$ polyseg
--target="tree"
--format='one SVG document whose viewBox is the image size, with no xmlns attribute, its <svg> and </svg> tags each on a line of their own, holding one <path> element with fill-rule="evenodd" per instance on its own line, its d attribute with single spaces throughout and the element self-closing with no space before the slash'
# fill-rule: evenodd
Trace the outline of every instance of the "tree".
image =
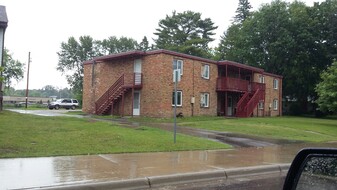
<svg viewBox="0 0 337 190">
<path fill-rule="evenodd" d="M 48 85 L 44 86 L 41 90 L 40 88 L 41 94 L 42 97 L 46 97 L 55 96 L 55 95 L 57 96 L 59 94 L 57 89 L 55 89 L 57 88 L 51 85 Z"/>
<path fill-rule="evenodd" d="M 139 49 L 145 51 L 149 50 L 150 49 L 151 49 L 149 45 L 149 43 L 146 36 L 143 36 L 145 37 L 141 40 L 143 41 L 139 43 Z"/>
<path fill-rule="evenodd" d="M 211 56 L 209 52 L 210 50 L 208 44 L 215 40 L 211 37 L 216 33 L 212 32 L 217 28 L 211 20 L 211 18 L 201 19 L 201 14 L 190 11 L 186 11 L 182 13 L 177 13 L 174 11 L 171 16 L 166 15 L 166 18 L 159 21 L 159 28 L 157 28 L 155 34 L 158 38 L 153 40 L 155 41 L 157 48 L 166 49 L 188 54 L 207 58 Z"/>
<path fill-rule="evenodd" d="M 237 24 L 233 24 L 225 31 L 223 37 L 222 35 L 220 41 L 219 45 L 216 49 L 216 54 L 215 59 L 218 60 L 229 60 L 244 63 L 243 56 L 244 54 L 245 53 L 241 52 L 245 50 L 243 41 L 239 38 L 243 38 L 243 34 L 239 35 L 237 34 L 240 33 L 240 26 Z"/>
<path fill-rule="evenodd" d="M 236 11 L 236 15 L 235 15 L 233 23 L 236 24 L 240 24 L 250 16 L 250 10 L 252 7 L 249 2 L 248 0 L 239 0 L 239 4 L 237 9 Z"/>
<path fill-rule="evenodd" d="M 63 42 L 61 44 L 61 51 L 57 53 L 59 57 L 59 61 L 58 63 L 57 70 L 61 72 L 66 75 L 67 81 L 71 87 L 74 93 L 78 99 L 82 100 L 83 80 L 83 62 L 91 59 L 101 54 L 99 52 L 97 48 L 97 44 L 92 37 L 88 36 L 81 36 L 78 42 L 74 37 L 70 37 L 67 43 Z"/>
<path fill-rule="evenodd" d="M 301 105 L 302 113 L 306 110 L 307 99 L 310 98 L 315 100 L 317 96 L 315 91 L 315 87 L 319 80 L 319 75 L 326 67 L 330 65 L 332 60 L 336 55 L 336 44 L 335 25 L 330 25 L 336 21 L 337 4 L 337 0 L 331 0 L 308 8 L 304 3 L 296 1 L 292 3 L 288 3 L 280 0 L 276 0 L 269 4 L 265 4 L 257 11 L 243 21 L 241 25 L 235 24 L 230 27 L 222 38 L 219 45 L 217 57 L 223 58 L 243 63 L 262 68 L 268 72 L 278 74 L 283 76 L 283 95 L 292 98 L 296 98 Z"/>
<path fill-rule="evenodd" d="M 337 62 L 335 59 L 334 61 L 330 67 L 325 71 L 321 73 L 321 82 L 317 84 L 315 89 L 319 97 L 317 101 L 319 107 L 321 111 L 325 112 L 329 111 L 330 112 L 337 112 Z"/>
<path fill-rule="evenodd" d="M 12 80 L 21 81 L 19 80 L 23 79 L 24 71 L 24 64 L 17 60 L 15 60 L 12 58 L 12 54 L 9 53 L 9 50 L 5 49 L 4 50 L 4 61 L 3 76 L 3 80 L 6 88 L 8 89 L 10 88 L 12 84 Z"/>
<path fill-rule="evenodd" d="M 134 50 L 138 49 L 138 45 L 137 41 L 131 38 L 123 37 L 117 38 L 116 36 L 112 36 L 107 39 L 101 40 L 103 41 L 98 41 L 98 43 L 101 47 L 101 53 L 105 55 L 119 53 Z"/>
</svg>

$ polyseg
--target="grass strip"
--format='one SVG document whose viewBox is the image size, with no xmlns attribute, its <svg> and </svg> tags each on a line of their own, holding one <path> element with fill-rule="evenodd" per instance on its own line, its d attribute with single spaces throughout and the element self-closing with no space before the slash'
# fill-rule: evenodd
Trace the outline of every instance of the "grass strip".
<svg viewBox="0 0 337 190">
<path fill-rule="evenodd" d="M 230 146 L 220 143 L 199 138 L 177 134 L 177 144 L 173 144 L 173 133 L 154 128 L 144 127 L 133 129 L 120 127 L 108 122 L 102 122 L 86 118 L 60 117 L 45 117 L 26 114 L 21 114 L 8 111 L 0 112 L 0 158 L 30 157 L 53 156 L 99 154 L 141 152 L 174 151 L 191 150 L 214 149 L 221 149 L 230 148 Z"/>
</svg>

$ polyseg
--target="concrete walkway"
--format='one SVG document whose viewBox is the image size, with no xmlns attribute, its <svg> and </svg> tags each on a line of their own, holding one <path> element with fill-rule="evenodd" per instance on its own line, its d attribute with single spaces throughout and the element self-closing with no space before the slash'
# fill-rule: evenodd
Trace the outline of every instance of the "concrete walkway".
<svg viewBox="0 0 337 190">
<path fill-rule="evenodd" d="M 98 186 L 119 187 L 130 188 L 135 186 L 139 187 L 140 183 L 147 187 L 150 183 L 160 185 L 176 181 L 200 180 L 204 178 L 221 177 L 225 178 L 257 172 L 285 172 L 296 153 L 304 147 L 337 147 L 337 143 L 327 143 L 325 144 L 294 144 L 288 145 L 257 148 L 242 148 L 231 150 L 201 151 L 165 152 L 151 153 L 114 154 L 102 155 L 75 156 L 59 157 L 29 158 L 5 159 L 0 159 L 0 189 L 10 189 L 60 187 L 65 190 L 67 186 L 82 184 L 81 190 L 86 186 Z"/>
</svg>

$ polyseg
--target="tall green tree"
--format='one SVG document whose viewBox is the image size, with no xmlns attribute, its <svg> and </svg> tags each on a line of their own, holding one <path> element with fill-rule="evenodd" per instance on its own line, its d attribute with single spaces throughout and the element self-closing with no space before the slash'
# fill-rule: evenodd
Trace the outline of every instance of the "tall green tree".
<svg viewBox="0 0 337 190">
<path fill-rule="evenodd" d="M 112 36 L 108 38 L 98 42 L 98 44 L 100 44 L 101 53 L 105 55 L 119 53 L 134 50 L 138 49 L 138 45 L 139 46 L 137 41 L 131 38 L 123 37 L 117 38 L 116 36 Z"/>
<path fill-rule="evenodd" d="M 159 26 L 154 34 L 158 37 L 154 40 L 157 48 L 162 49 L 166 49 L 188 54 L 203 57 L 209 57 L 212 55 L 209 53 L 210 49 L 208 44 L 214 40 L 213 36 L 215 35 L 214 30 L 218 28 L 214 24 L 210 18 L 202 19 L 200 13 L 196 13 L 191 11 L 186 11 L 182 13 L 177 13 L 174 11 L 171 16 L 167 15 L 165 19 L 161 19 L 159 22 Z"/>
<path fill-rule="evenodd" d="M 265 69 L 265 71 L 285 76 L 283 77 L 283 95 L 288 97 L 295 98 L 303 105 L 300 107 L 305 109 L 308 97 L 312 99 L 316 99 L 317 95 L 314 89 L 319 80 L 319 74 L 328 66 L 336 55 L 334 28 L 336 28 L 329 23 L 334 21 L 336 17 L 336 0 L 331 0 L 320 4 L 316 3 L 314 7 L 308 7 L 304 3 L 298 2 L 288 3 L 280 0 L 276 0 L 271 3 L 264 5 L 250 17 L 243 21 L 241 26 L 233 24 L 225 33 L 220 43 L 218 50 L 218 57 L 236 61 Z"/>
<path fill-rule="evenodd" d="M 68 83 L 71 87 L 74 93 L 78 99 L 82 100 L 83 80 L 83 62 L 91 59 L 100 54 L 97 48 L 97 44 L 92 37 L 88 36 L 80 36 L 78 42 L 74 37 L 70 37 L 67 42 L 61 42 L 61 50 L 57 53 L 59 58 L 57 70 L 65 74 Z"/>
<path fill-rule="evenodd" d="M 250 10 L 252 7 L 249 2 L 248 0 L 239 0 L 238 8 L 237 8 L 233 23 L 236 24 L 240 24 L 249 17 L 251 13 Z"/>
<path fill-rule="evenodd" d="M 5 86 L 8 90 L 11 87 L 12 83 L 13 80 L 18 81 L 22 80 L 23 79 L 24 71 L 24 64 L 17 60 L 13 59 L 12 53 L 11 55 L 9 51 L 10 50 L 4 49 L 4 59 L 3 78 Z"/>
<path fill-rule="evenodd" d="M 322 81 L 316 85 L 316 90 L 319 97 L 317 101 L 319 107 L 321 111 L 326 112 L 328 111 L 337 113 L 337 61 L 335 60 L 329 68 L 325 71 L 321 73 L 321 77 Z"/>
<path fill-rule="evenodd" d="M 140 43 L 139 44 L 139 48 L 137 49 L 145 51 L 152 49 L 151 48 L 148 41 L 146 36 L 144 36 L 144 37 Z"/>
</svg>

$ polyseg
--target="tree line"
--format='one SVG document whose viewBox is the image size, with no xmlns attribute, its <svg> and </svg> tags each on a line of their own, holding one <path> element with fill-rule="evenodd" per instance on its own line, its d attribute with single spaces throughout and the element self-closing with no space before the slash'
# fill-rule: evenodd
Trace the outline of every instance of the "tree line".
<svg viewBox="0 0 337 190">
<path fill-rule="evenodd" d="M 74 98 L 74 94 L 73 94 L 71 89 L 67 88 L 58 88 L 51 85 L 47 85 L 39 89 L 30 89 L 29 92 L 29 96 L 32 97 L 39 97 L 48 98 L 52 96 L 56 96 L 57 99 L 62 98 Z M 10 87 L 5 89 L 4 94 L 7 96 L 14 96 L 25 97 L 26 95 L 26 90 L 24 89 L 15 89 L 12 87 Z"/>
</svg>

